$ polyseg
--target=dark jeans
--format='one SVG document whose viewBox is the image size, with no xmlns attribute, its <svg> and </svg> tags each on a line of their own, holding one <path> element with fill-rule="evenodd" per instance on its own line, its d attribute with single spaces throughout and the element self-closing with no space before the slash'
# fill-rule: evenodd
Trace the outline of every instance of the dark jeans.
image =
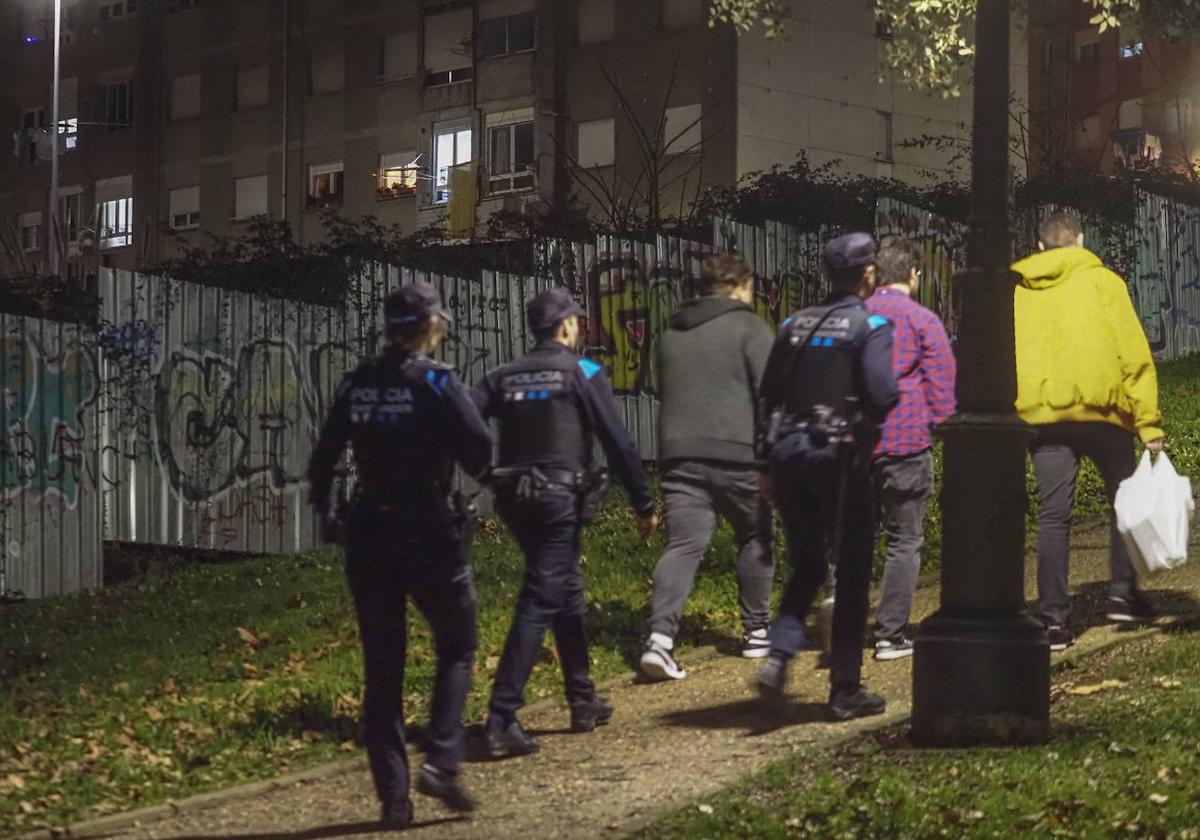
<svg viewBox="0 0 1200 840">
<path fill-rule="evenodd" d="M 1037 435 L 1030 448 L 1038 486 L 1039 516 L 1037 544 L 1038 558 L 1038 612 L 1048 624 L 1066 625 L 1071 609 L 1068 581 L 1070 538 L 1075 487 L 1081 457 L 1087 456 L 1096 464 L 1104 481 L 1110 516 L 1110 596 L 1125 598 L 1136 592 L 1136 573 L 1116 526 L 1112 505 L 1119 484 L 1134 472 L 1136 465 L 1133 435 L 1117 426 L 1101 422 L 1071 422 L 1037 426 Z"/>
<path fill-rule="evenodd" d="M 665 549 L 655 568 L 650 629 L 674 639 L 698 567 L 708 546 L 720 514 L 730 522 L 739 551 L 736 567 L 742 623 L 747 631 L 767 626 L 770 620 L 770 594 L 774 578 L 771 514 L 759 492 L 759 474 L 756 468 L 689 460 L 672 464 L 663 480 L 667 533 Z"/>
<path fill-rule="evenodd" d="M 923 528 L 926 510 L 934 489 L 933 462 L 932 452 L 926 451 L 908 456 L 884 456 L 876 459 L 872 467 L 875 490 L 882 509 L 882 528 L 887 546 L 887 557 L 883 575 L 879 602 L 875 614 L 875 637 L 881 640 L 891 640 L 902 636 L 908 624 L 920 567 L 920 551 L 924 536 Z"/>
<path fill-rule="evenodd" d="M 489 712 L 507 724 L 524 704 L 524 689 L 542 647 L 546 629 L 552 629 L 564 679 L 566 697 L 569 703 L 591 700 L 596 694 L 590 675 L 589 655 L 584 623 L 584 584 L 579 564 L 580 542 L 579 499 L 573 491 L 553 487 L 542 490 L 538 499 L 520 500 L 505 490 L 498 494 L 497 510 L 512 531 L 527 560 L 523 587 L 518 597 L 513 621 L 498 668 L 489 706 Z"/>
<path fill-rule="evenodd" d="M 359 506 L 351 515 L 346 556 L 347 574 L 358 617 L 365 670 L 364 739 L 379 801 L 392 807 L 408 799 L 410 777 L 405 743 L 403 697 L 407 636 L 407 598 L 411 597 L 432 628 L 437 661 L 429 730 L 427 759 L 430 764 L 449 773 L 456 772 L 463 753 L 464 732 L 461 720 L 471 682 L 472 668 L 477 642 L 477 602 L 470 567 L 462 563 L 460 550 L 455 540 L 443 534 L 431 533 L 418 519 Z"/>
<path fill-rule="evenodd" d="M 869 583 L 875 528 L 875 506 L 867 452 L 853 458 L 837 457 L 830 448 L 814 448 L 803 434 L 795 434 L 779 442 L 773 451 L 771 469 L 773 490 L 783 522 L 793 573 L 783 593 L 778 616 L 770 631 L 772 653 L 790 657 L 803 647 L 805 617 L 827 577 L 827 550 L 832 548 L 832 538 L 840 531 L 840 545 L 836 560 L 837 595 L 833 615 L 831 665 L 832 693 L 853 692 L 860 687 L 864 630 L 869 608 Z"/>
</svg>

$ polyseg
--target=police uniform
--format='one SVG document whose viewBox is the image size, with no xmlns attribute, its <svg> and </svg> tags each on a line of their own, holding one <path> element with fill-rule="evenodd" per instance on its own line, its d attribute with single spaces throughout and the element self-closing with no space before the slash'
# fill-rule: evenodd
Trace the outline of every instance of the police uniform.
<svg viewBox="0 0 1200 840">
<path fill-rule="evenodd" d="M 758 684 L 767 696 L 781 696 L 786 680 L 786 663 L 803 645 L 805 616 L 826 579 L 828 551 L 835 551 L 837 588 L 832 630 L 830 706 L 835 717 L 844 718 L 883 711 L 883 699 L 861 691 L 862 638 L 868 611 L 868 594 L 875 530 L 870 464 L 880 425 L 898 400 L 898 387 L 892 372 L 892 330 L 886 319 L 870 314 L 856 293 L 843 292 L 795 314 L 783 324 L 768 360 L 762 387 L 765 422 L 759 438 L 760 455 L 769 466 L 772 493 L 782 518 L 793 572 L 770 633 L 771 652 Z M 829 242 L 824 253 L 825 265 L 836 272 L 855 272 L 874 262 L 876 244 L 868 234 L 849 234 Z"/>
<path fill-rule="evenodd" d="M 473 476 L 483 474 L 491 458 L 490 431 L 452 370 L 425 356 L 391 345 L 380 357 L 363 362 L 341 382 L 312 458 L 309 474 L 317 513 L 326 521 L 334 469 L 347 442 L 352 445 L 357 481 L 346 524 L 346 569 L 359 620 L 365 669 L 364 742 L 385 821 L 403 824 L 412 818 L 402 705 L 406 644 L 406 600 L 410 596 L 431 625 L 438 659 L 431 712 L 427 757 L 417 789 L 445 799 L 450 806 L 469 811 L 455 780 L 465 737 L 461 722 L 477 644 L 477 600 L 462 538 L 464 523 L 451 502 L 450 485 L 454 460 Z M 403 287 L 384 302 L 389 327 L 412 323 L 436 314 L 449 319 L 433 286 L 421 282 Z"/>
<path fill-rule="evenodd" d="M 652 515 L 654 504 L 639 453 L 617 414 L 612 389 L 600 363 L 581 357 L 553 338 L 544 338 L 525 356 L 489 372 L 471 394 L 484 416 L 498 420 L 499 456 L 492 476 L 498 512 L 510 528 L 526 557 L 525 578 L 490 700 L 486 738 L 492 755 L 514 755 L 536 751 L 538 743 L 521 729 L 515 715 L 524 702 L 524 687 L 540 652 L 546 628 L 553 630 L 572 716 L 572 729 L 583 732 L 607 721 L 613 710 L 598 698 L 589 675 L 589 656 L 584 627 L 584 586 L 580 568 L 581 497 L 592 468 L 593 439 L 598 438 L 607 455 L 609 465 L 626 487 L 638 515 Z M 526 308 L 529 325 L 534 334 L 543 334 L 565 319 L 583 313 L 565 289 L 553 289 L 534 298 Z"/>
</svg>

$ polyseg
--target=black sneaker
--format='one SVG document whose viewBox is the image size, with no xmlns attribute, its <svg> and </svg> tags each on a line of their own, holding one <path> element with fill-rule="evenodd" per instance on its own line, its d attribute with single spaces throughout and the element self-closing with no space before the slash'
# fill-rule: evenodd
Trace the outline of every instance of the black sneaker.
<svg viewBox="0 0 1200 840">
<path fill-rule="evenodd" d="M 678 680 L 685 678 L 688 673 L 679 666 L 668 648 L 650 639 L 646 644 L 639 663 L 639 670 L 647 678 L 653 681 Z"/>
<path fill-rule="evenodd" d="M 381 830 L 388 831 L 402 830 L 409 827 L 414 819 L 414 809 L 410 800 L 404 800 L 403 802 L 392 805 L 384 805 L 382 809 L 379 824 Z"/>
<path fill-rule="evenodd" d="M 571 715 L 570 728 L 572 732 L 580 733 L 593 731 L 596 727 L 607 724 L 612 718 L 614 711 L 613 707 L 606 699 L 595 696 L 592 700 L 572 703 L 570 707 Z"/>
<path fill-rule="evenodd" d="M 504 725 L 498 717 L 489 716 L 484 729 L 484 739 L 488 756 L 492 758 L 515 757 L 539 752 L 540 745 L 536 739 L 525 732 L 515 717 L 509 724 Z"/>
<path fill-rule="evenodd" d="M 913 656 L 913 641 L 903 636 L 890 639 L 880 639 L 876 641 L 875 646 L 874 659 L 878 661 L 891 661 Z"/>
<path fill-rule="evenodd" d="M 760 671 L 756 679 L 756 686 L 761 697 L 772 705 L 780 705 L 785 701 L 788 676 L 788 660 L 777 654 L 770 654 L 767 658 L 767 662 Z"/>
<path fill-rule="evenodd" d="M 476 809 L 477 803 L 463 787 L 457 774 L 452 774 L 425 763 L 421 769 L 417 784 L 417 790 L 423 794 L 439 799 L 450 809 L 457 812 L 470 812 Z"/>
<path fill-rule="evenodd" d="M 1061 625 L 1052 624 L 1047 627 L 1046 634 L 1049 642 L 1050 650 L 1056 652 L 1065 650 L 1074 644 L 1075 640 L 1074 634 L 1067 628 Z"/>
<path fill-rule="evenodd" d="M 1127 598 L 1109 597 L 1106 615 L 1107 620 L 1112 622 L 1133 624 L 1153 622 L 1158 616 L 1158 612 L 1142 593 L 1135 593 Z"/>
<path fill-rule="evenodd" d="M 842 692 L 834 693 L 831 697 L 829 705 L 830 714 L 836 721 L 847 721 L 859 718 L 882 714 L 886 707 L 886 702 L 882 696 L 868 692 L 860 688 L 853 692 Z"/>
<path fill-rule="evenodd" d="M 745 658 L 760 658 L 768 656 L 771 646 L 769 638 L 769 631 L 767 626 L 744 632 L 742 639 L 741 656 Z"/>
</svg>

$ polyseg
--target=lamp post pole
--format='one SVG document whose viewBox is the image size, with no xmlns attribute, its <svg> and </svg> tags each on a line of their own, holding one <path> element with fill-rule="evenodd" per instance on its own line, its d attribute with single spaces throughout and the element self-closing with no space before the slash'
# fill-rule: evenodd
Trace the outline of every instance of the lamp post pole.
<svg viewBox="0 0 1200 840">
<path fill-rule="evenodd" d="M 944 442 L 943 529 L 940 609 L 919 627 L 914 655 L 912 739 L 927 746 L 1036 743 L 1049 737 L 1049 650 L 1042 625 L 1027 613 L 1024 600 L 1025 464 L 1031 429 L 1015 415 L 1016 380 L 1013 305 L 1014 279 L 1009 267 L 1011 247 L 1008 224 L 1009 84 L 1009 5 L 1007 0 L 978 0 L 974 98 L 972 193 L 967 271 L 956 279 L 961 305 L 958 348 L 958 413 L 939 429 Z"/>
<path fill-rule="evenodd" d="M 53 55 L 50 144 L 51 148 L 51 170 L 47 222 L 48 274 L 57 277 L 59 270 L 58 195 L 59 177 L 59 122 L 60 62 L 61 36 L 61 0 L 54 0 Z"/>
</svg>

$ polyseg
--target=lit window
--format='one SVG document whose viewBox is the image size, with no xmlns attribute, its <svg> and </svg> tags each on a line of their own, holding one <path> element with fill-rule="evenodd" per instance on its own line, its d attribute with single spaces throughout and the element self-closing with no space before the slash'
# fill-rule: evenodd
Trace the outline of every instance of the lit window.
<svg viewBox="0 0 1200 840">
<path fill-rule="evenodd" d="M 39 210 L 19 214 L 17 221 L 19 229 L 21 250 L 27 253 L 40 251 L 42 246 L 42 214 Z"/>
<path fill-rule="evenodd" d="M 534 122 L 529 120 L 488 127 L 488 191 L 494 193 L 535 187 L 535 139 Z"/>
<path fill-rule="evenodd" d="M 61 81 L 59 96 L 59 118 L 58 133 L 63 137 L 60 148 L 63 152 L 77 149 L 79 136 L 78 99 L 78 79 L 72 78 Z"/>
<path fill-rule="evenodd" d="M 96 206 L 97 234 L 99 246 L 102 250 L 128 246 L 132 244 L 134 224 L 133 213 L 132 176 L 96 181 Z"/>
<path fill-rule="evenodd" d="M 137 4 L 136 0 L 100 0 L 98 7 L 98 17 L 100 21 L 104 21 L 123 18 L 135 14 L 137 9 Z"/>
<path fill-rule="evenodd" d="M 170 227 L 175 230 L 185 230 L 199 227 L 200 216 L 199 209 L 199 185 L 170 190 L 169 199 Z"/>
<path fill-rule="evenodd" d="M 127 128 L 132 124 L 132 82 L 128 80 L 104 86 L 104 105 L 103 118 L 108 130 L 117 130 Z"/>
<path fill-rule="evenodd" d="M 421 170 L 416 152 L 407 151 L 381 155 L 378 177 L 377 194 L 380 199 L 387 199 L 415 195 L 419 176 Z"/>
<path fill-rule="evenodd" d="M 309 209 L 341 205 L 343 200 L 343 173 L 344 167 L 342 162 L 337 162 L 309 167 L 309 185 L 307 199 L 307 205 Z"/>
<path fill-rule="evenodd" d="M 62 240 L 71 250 L 78 247 L 82 216 L 82 186 L 60 188 L 58 211 L 58 219 Z"/>
<path fill-rule="evenodd" d="M 460 123 L 435 126 L 433 150 L 435 176 L 433 200 L 437 203 L 443 203 L 449 200 L 449 171 L 450 167 L 468 163 L 472 160 L 472 131 L 469 125 Z"/>
<path fill-rule="evenodd" d="M 479 55 L 483 58 L 490 58 L 531 51 L 535 48 L 535 16 L 533 11 L 515 15 L 479 20 L 478 32 Z"/>
<path fill-rule="evenodd" d="M 1144 54 L 1144 41 L 1137 40 L 1123 43 L 1121 47 L 1121 58 L 1127 59 L 1139 56 Z"/>
<path fill-rule="evenodd" d="M 257 175 L 255 176 L 243 177 L 235 179 L 235 204 L 234 219 L 243 220 L 268 213 L 268 175 Z"/>
</svg>

